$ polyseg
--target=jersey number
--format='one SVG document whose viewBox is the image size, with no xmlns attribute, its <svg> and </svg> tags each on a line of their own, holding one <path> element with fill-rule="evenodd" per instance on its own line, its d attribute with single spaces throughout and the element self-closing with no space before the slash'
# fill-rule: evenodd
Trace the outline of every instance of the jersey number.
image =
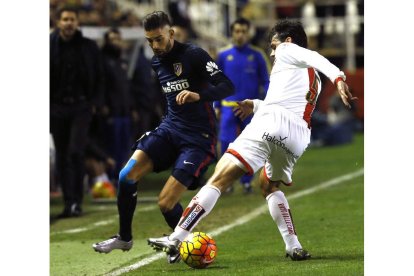
<svg viewBox="0 0 414 276">
<path fill-rule="evenodd" d="M 309 90 L 306 95 L 306 99 L 309 104 L 314 105 L 316 105 L 315 104 L 317 97 L 318 85 L 318 81 L 316 77 L 314 77 L 313 80 L 312 84 L 310 85 Z"/>
</svg>

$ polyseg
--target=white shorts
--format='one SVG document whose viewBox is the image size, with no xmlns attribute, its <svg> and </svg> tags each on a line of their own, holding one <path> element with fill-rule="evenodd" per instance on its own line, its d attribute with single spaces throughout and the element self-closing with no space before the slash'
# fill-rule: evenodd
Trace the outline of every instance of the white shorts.
<svg viewBox="0 0 414 276">
<path fill-rule="evenodd" d="M 292 178 L 293 168 L 298 159 L 303 153 L 307 147 L 310 141 L 310 130 L 306 122 L 292 112 L 282 107 L 275 105 L 269 105 L 259 109 L 248 126 L 243 131 L 234 142 L 229 144 L 227 152 L 235 156 L 242 164 L 237 164 L 250 174 L 257 172 L 260 168 L 265 167 L 265 174 L 269 180 L 276 181 L 282 180 L 286 185 L 292 184 Z"/>
</svg>

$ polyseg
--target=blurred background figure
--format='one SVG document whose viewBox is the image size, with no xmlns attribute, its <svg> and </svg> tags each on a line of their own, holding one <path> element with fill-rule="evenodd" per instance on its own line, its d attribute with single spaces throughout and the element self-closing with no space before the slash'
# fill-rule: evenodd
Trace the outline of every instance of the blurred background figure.
<svg viewBox="0 0 414 276">
<path fill-rule="evenodd" d="M 49 171 L 50 183 L 50 191 L 51 195 L 54 195 L 58 193 L 58 190 L 56 178 L 56 151 L 54 142 L 52 134 L 50 134 L 49 149 L 49 155 L 50 159 L 49 161 L 49 165 L 50 173 Z"/>
<path fill-rule="evenodd" d="M 319 112 L 315 112 L 316 117 L 312 119 L 312 133 L 310 146 L 316 147 L 325 146 L 331 146 L 352 143 L 354 134 L 358 128 L 358 123 L 353 111 L 343 106 L 341 99 L 338 95 L 334 94 L 329 98 L 329 106 L 326 114 Z"/>
<path fill-rule="evenodd" d="M 174 39 L 179 42 L 182 43 L 187 43 L 189 38 L 189 36 L 188 29 L 184 27 L 176 25 L 175 25 L 171 27 L 174 31 Z"/>
<path fill-rule="evenodd" d="M 237 106 L 237 101 L 241 101 L 245 99 L 264 99 L 269 83 L 269 75 L 270 65 L 264 52 L 260 49 L 249 44 L 249 38 L 250 22 L 243 18 L 239 18 L 231 24 L 230 30 L 231 32 L 232 45 L 229 46 L 219 51 L 217 61 L 219 68 L 228 76 L 235 86 L 235 94 L 219 102 L 215 102 L 215 108 L 217 117 L 220 121 L 220 129 L 219 134 L 221 153 L 224 154 L 228 147 L 229 143 L 233 142 L 236 138 L 251 120 L 252 115 L 243 121 L 233 114 L 233 108 Z M 240 180 L 244 190 L 244 193 L 248 194 L 252 192 L 251 183 L 253 176 L 245 175 Z M 228 192 L 232 191 L 233 187 L 231 186 Z"/>
<path fill-rule="evenodd" d="M 107 170 L 114 170 L 116 165 L 116 161 L 111 157 L 100 147 L 98 145 L 97 141 L 90 140 L 87 145 L 85 152 L 85 165 L 87 174 L 90 179 L 88 184 L 91 186 L 97 182 L 103 181 L 108 182 L 112 182 L 108 175 Z"/>
<path fill-rule="evenodd" d="M 192 21 L 189 13 L 189 9 L 190 1 L 188 0 L 172 0 L 168 1 L 168 11 L 170 15 L 172 22 L 173 25 L 182 27 L 187 29 L 188 30 L 188 34 L 191 39 L 196 39 L 197 35 L 194 29 L 193 30 Z"/>
<path fill-rule="evenodd" d="M 113 157 L 116 163 L 114 171 L 111 171 L 111 177 L 116 183 L 118 175 L 129 155 L 130 148 L 132 144 L 132 139 L 131 126 L 132 122 L 137 123 L 138 119 L 138 114 L 134 107 L 134 103 L 131 91 L 130 81 L 127 74 L 127 64 L 122 58 L 122 54 L 125 44 L 122 39 L 120 31 L 116 28 L 112 28 L 104 33 L 104 43 L 102 48 L 102 52 L 104 68 L 105 90 L 105 99 L 102 111 L 106 124 L 106 131 L 102 134 L 106 139 L 106 144 L 109 155 Z"/>
<path fill-rule="evenodd" d="M 133 120 L 132 129 L 132 137 L 134 141 L 138 139 L 146 132 L 158 126 L 165 112 L 166 104 L 166 100 L 158 81 L 158 78 L 152 69 L 151 64 L 151 60 L 153 53 L 147 42 L 143 43 L 138 40 L 135 45 L 135 49 L 136 55 L 131 57 L 131 62 L 130 67 L 132 67 L 131 74 L 129 77 L 130 80 L 132 99 L 134 103 L 133 107 L 138 116 L 137 120 Z"/>
<path fill-rule="evenodd" d="M 58 13 L 57 29 L 50 34 L 50 126 L 56 149 L 56 165 L 58 180 L 62 188 L 65 207 L 59 217 L 63 218 L 82 215 L 81 207 L 84 193 L 83 185 L 84 169 L 84 154 L 87 141 L 89 128 L 92 116 L 101 101 L 102 91 L 102 63 L 97 43 L 87 38 L 83 37 L 82 32 L 78 30 L 78 14 L 75 9 L 64 7 Z"/>
</svg>

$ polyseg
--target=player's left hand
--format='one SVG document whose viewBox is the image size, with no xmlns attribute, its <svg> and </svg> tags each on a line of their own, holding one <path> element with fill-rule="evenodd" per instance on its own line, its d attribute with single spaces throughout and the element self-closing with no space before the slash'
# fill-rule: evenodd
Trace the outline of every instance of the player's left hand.
<svg viewBox="0 0 414 276">
<path fill-rule="evenodd" d="M 184 90 L 179 93 L 178 93 L 176 97 L 176 101 L 178 105 L 182 105 L 185 103 L 190 103 L 195 102 L 200 100 L 200 96 L 198 93 L 192 92 L 188 90 Z"/>
<path fill-rule="evenodd" d="M 341 80 L 337 82 L 337 89 L 340 96 L 345 106 L 347 106 L 348 108 L 352 108 L 351 107 L 350 101 L 357 100 L 358 98 L 353 96 L 351 93 L 350 93 L 348 85 L 343 81 Z"/>
</svg>

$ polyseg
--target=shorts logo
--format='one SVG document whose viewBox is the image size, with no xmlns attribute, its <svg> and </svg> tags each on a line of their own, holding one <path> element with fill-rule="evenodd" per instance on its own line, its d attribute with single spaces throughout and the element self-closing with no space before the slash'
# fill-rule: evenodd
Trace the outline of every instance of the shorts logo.
<svg viewBox="0 0 414 276">
<path fill-rule="evenodd" d="M 272 143 L 278 147 L 279 147 L 285 151 L 286 153 L 287 154 L 292 156 L 297 159 L 298 157 L 299 159 L 299 155 L 295 155 L 286 145 L 283 141 L 287 139 L 289 137 L 284 137 L 283 139 L 280 135 L 278 140 L 276 137 L 277 136 L 271 136 L 270 133 L 264 132 L 262 139 L 271 143 Z"/>
<path fill-rule="evenodd" d="M 173 65 L 174 69 L 174 73 L 178 76 L 180 76 L 182 72 L 182 64 L 180 63 L 174 63 Z"/>
<path fill-rule="evenodd" d="M 194 163 L 184 160 L 184 162 L 183 163 L 187 165 L 187 164 L 194 165 L 196 165 Z"/>
</svg>

